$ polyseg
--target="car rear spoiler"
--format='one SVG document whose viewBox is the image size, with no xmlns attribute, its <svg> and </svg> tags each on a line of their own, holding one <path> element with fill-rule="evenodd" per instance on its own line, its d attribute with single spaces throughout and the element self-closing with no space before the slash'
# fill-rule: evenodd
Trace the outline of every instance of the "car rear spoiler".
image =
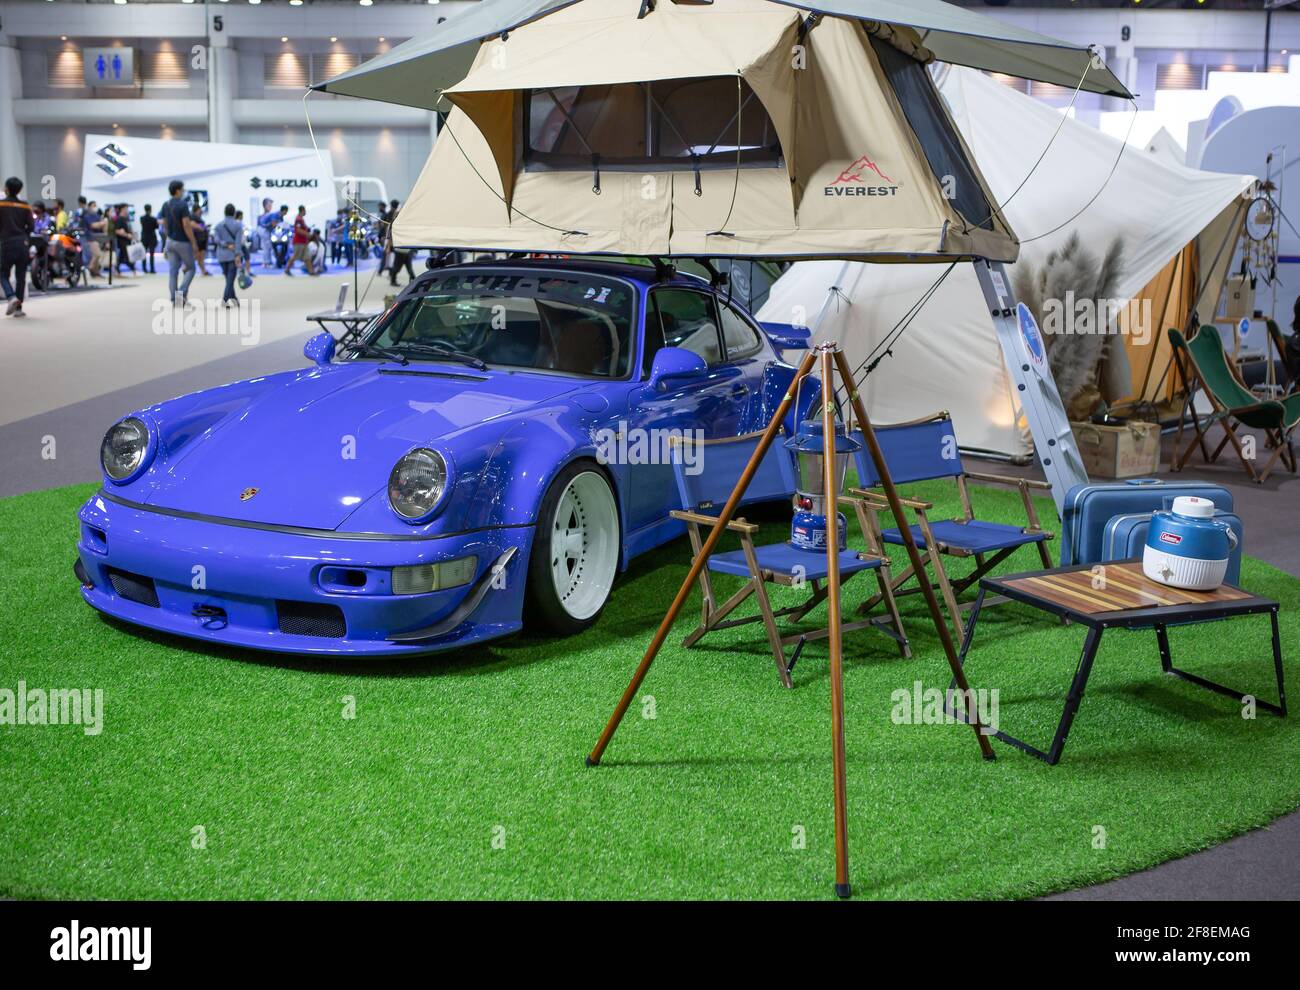
<svg viewBox="0 0 1300 990">
<path fill-rule="evenodd" d="M 780 350 L 806 350 L 810 347 L 812 332 L 809 328 L 786 323 L 760 322 L 760 325 L 774 345 Z"/>
</svg>

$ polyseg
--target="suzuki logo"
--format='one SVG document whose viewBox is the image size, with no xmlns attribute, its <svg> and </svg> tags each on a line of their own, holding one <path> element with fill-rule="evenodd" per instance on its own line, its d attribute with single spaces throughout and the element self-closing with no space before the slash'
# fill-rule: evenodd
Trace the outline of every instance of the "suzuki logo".
<svg viewBox="0 0 1300 990">
<path fill-rule="evenodd" d="M 248 501 L 257 495 L 260 489 L 256 487 L 249 487 L 242 491 L 239 496 L 241 501 Z"/>
<path fill-rule="evenodd" d="M 273 178 L 264 178 L 253 176 L 250 180 L 250 186 L 254 189 L 258 189 L 265 185 L 268 188 L 292 188 L 311 189 L 318 188 L 320 180 L 312 178 L 279 179 Z"/>
<path fill-rule="evenodd" d="M 127 152 L 113 142 L 109 142 L 96 151 L 96 156 L 104 160 L 96 163 L 97 167 L 104 172 L 111 178 L 115 177 L 130 166 L 124 160 L 127 156 Z"/>
</svg>

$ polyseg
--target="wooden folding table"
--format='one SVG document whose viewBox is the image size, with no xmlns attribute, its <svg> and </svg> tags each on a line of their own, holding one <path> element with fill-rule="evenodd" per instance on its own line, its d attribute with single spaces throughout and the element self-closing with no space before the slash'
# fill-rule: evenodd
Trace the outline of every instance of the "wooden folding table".
<svg viewBox="0 0 1300 990">
<path fill-rule="evenodd" d="M 1279 603 L 1225 584 L 1212 592 L 1185 591 L 1164 586 L 1146 577 L 1139 560 L 1103 564 L 1093 564 L 1001 577 L 983 577 L 965 632 L 958 662 L 963 666 L 970 651 L 986 593 L 1004 597 L 1088 628 L 1083 651 L 1066 699 L 1065 706 L 1049 750 L 1045 752 L 1000 730 L 991 732 L 994 737 L 1054 766 L 1059 760 L 1088 681 L 1103 634 L 1107 629 L 1154 629 L 1164 673 L 1238 700 L 1248 695 L 1173 666 L 1167 627 L 1210 622 L 1257 614 L 1268 614 L 1271 619 L 1273 657 L 1279 702 L 1275 704 L 1256 698 L 1256 707 L 1283 717 L 1287 715 L 1278 620 Z M 966 719 L 948 703 L 954 685 L 950 683 L 946 707 L 957 719 Z"/>
</svg>

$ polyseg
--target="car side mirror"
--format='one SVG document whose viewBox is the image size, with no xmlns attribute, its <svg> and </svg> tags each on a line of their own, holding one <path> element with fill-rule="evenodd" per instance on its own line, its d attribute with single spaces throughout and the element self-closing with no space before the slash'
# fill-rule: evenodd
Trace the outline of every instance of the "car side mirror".
<svg viewBox="0 0 1300 990">
<path fill-rule="evenodd" d="M 763 322 L 759 324 L 778 350 L 809 350 L 812 333 L 810 329 L 806 327 L 785 323 Z"/>
<path fill-rule="evenodd" d="M 701 356 L 684 348 L 676 347 L 664 347 L 656 353 L 652 366 L 649 382 L 651 389 L 660 390 L 702 379 L 708 375 L 708 365 Z"/>
<path fill-rule="evenodd" d="M 303 353 L 305 357 L 319 366 L 328 365 L 334 357 L 336 348 L 336 342 L 333 336 L 327 332 L 323 332 L 310 338 L 304 347 Z"/>
</svg>

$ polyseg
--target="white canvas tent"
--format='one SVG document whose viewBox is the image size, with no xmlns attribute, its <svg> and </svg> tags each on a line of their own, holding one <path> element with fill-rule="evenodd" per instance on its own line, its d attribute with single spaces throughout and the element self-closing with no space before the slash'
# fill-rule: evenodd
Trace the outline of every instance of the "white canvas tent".
<svg viewBox="0 0 1300 990">
<path fill-rule="evenodd" d="M 1197 289 L 1206 288 L 1200 316 L 1211 315 L 1232 249 L 1213 266 L 1218 246 L 1232 234 L 1252 178 L 1197 171 L 1130 147 L 1121 157 L 1119 142 L 1042 104 L 977 71 L 953 67 L 940 87 L 952 114 L 1005 215 L 1022 240 L 1020 261 L 1009 271 L 1038 264 L 1076 232 L 1100 256 L 1116 236 L 1124 239 L 1123 272 L 1114 294 L 1122 298 L 1138 297 L 1203 237 Z M 943 409 L 952 412 L 960 446 L 1024 458 L 1033 450 L 976 275 L 970 266 L 958 264 L 864 387 L 869 413 L 877 423 L 904 422 Z M 759 318 L 812 325 L 822 315 L 817 338 L 838 340 L 857 368 L 939 276 L 934 266 L 864 265 L 817 261 L 797 263 L 777 282 Z M 1134 363 L 1133 378 L 1139 382 L 1152 364 L 1151 387 L 1160 378 L 1163 348 L 1153 346 Z M 1016 194 L 1060 124 L 1062 130 L 1036 171 Z M 1156 306 L 1154 335 L 1161 341 L 1169 316 Z M 1106 185 L 1094 203 L 1060 231 L 1049 233 L 1084 207 Z"/>
</svg>

